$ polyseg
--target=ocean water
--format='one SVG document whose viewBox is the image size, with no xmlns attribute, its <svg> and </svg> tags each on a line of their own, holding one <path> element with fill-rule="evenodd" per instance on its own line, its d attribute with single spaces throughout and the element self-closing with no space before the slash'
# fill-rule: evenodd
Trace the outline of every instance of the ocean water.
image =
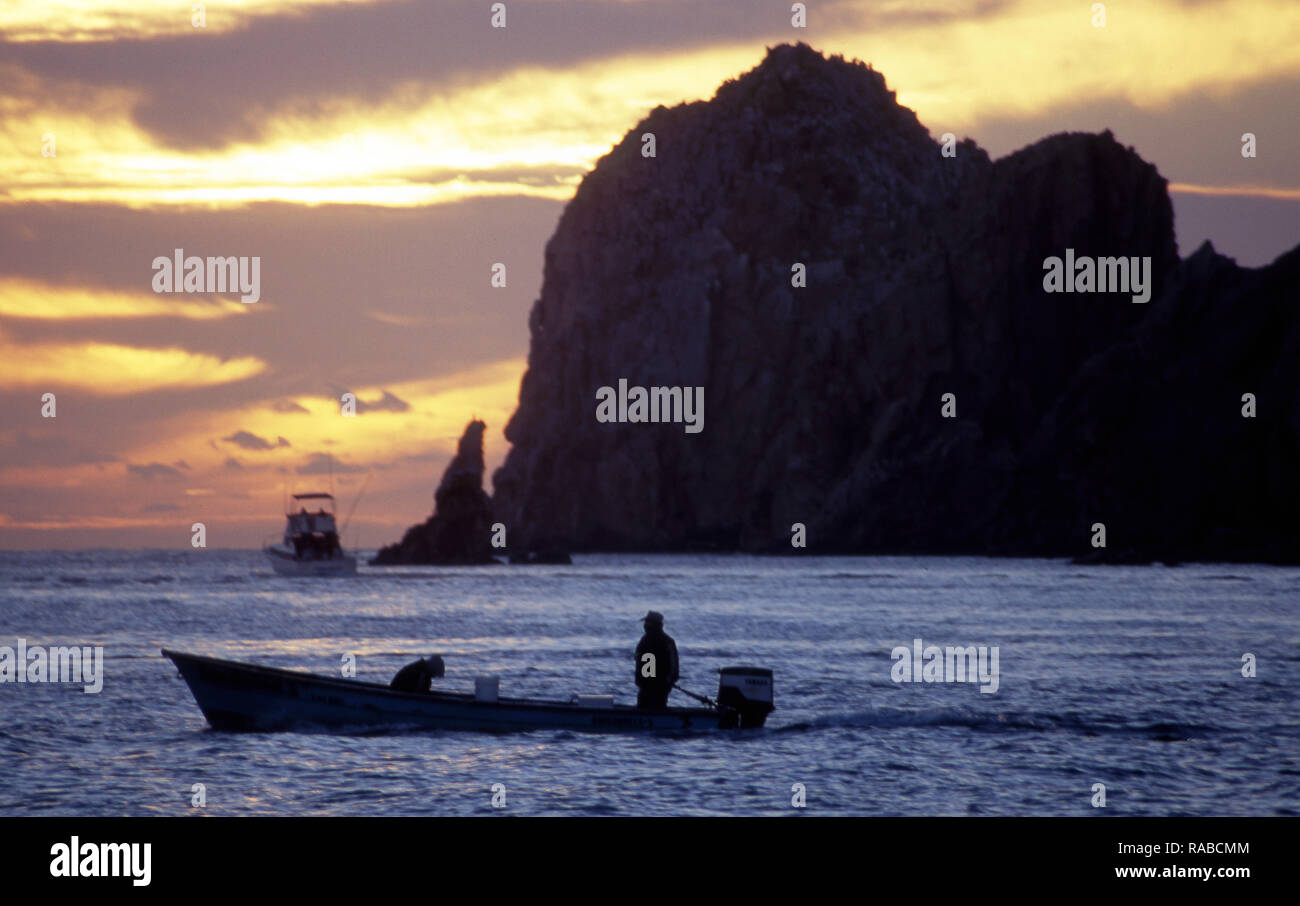
<svg viewBox="0 0 1300 906">
<path fill-rule="evenodd" d="M 298 580 L 275 577 L 254 551 L 0 553 L 0 645 L 103 645 L 104 689 L 87 695 L 79 685 L 0 683 L 0 815 L 1300 815 L 1300 569 L 1263 566 L 1079 567 L 1066 562 L 969 558 L 758 558 L 746 556 L 579 556 L 573 566 L 366 569 L 353 580 Z M 343 653 L 357 655 L 359 677 L 383 681 L 416 656 L 438 651 L 448 662 L 444 688 L 470 691 L 474 674 L 499 673 L 503 694 L 566 698 L 572 692 L 614 693 L 619 701 L 634 701 L 632 653 L 646 609 L 662 610 L 681 653 L 683 687 L 713 695 L 718 666 L 755 663 L 775 670 L 777 709 L 761 732 L 593 736 L 557 730 L 502 735 L 434 732 L 362 736 L 299 733 L 235 734 L 210 730 L 161 646 L 338 676 Z M 890 650 L 918 638 L 928 645 L 999 646 L 999 685 L 991 695 L 970 683 L 895 683 Z M 1240 675 L 1245 652 L 1256 657 L 1257 676 Z M 1096 783 L 1106 787 L 1106 807 L 1092 807 Z M 505 808 L 492 806 L 495 784 L 505 785 Z M 192 785 L 202 783 L 207 803 L 194 807 Z M 806 808 L 793 806 L 800 784 Z"/>
</svg>

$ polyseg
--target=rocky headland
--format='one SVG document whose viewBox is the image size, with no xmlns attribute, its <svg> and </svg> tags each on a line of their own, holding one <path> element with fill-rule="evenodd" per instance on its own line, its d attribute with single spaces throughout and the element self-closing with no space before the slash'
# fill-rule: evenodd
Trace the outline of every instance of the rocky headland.
<svg viewBox="0 0 1300 906">
<path fill-rule="evenodd" d="M 803 523 L 809 552 L 968 553 L 1134 559 L 1298 560 L 1300 529 L 1292 514 L 1300 500 L 1300 317 L 1300 250 L 1257 270 L 1242 269 L 1207 245 L 1180 261 L 1165 178 L 1110 134 L 1058 134 L 996 161 L 970 141 L 957 142 L 950 157 L 870 67 L 799 46 L 775 46 L 756 69 L 721 86 L 712 100 L 653 110 L 586 176 L 545 249 L 544 286 L 530 316 L 531 346 L 517 410 L 505 430 L 512 447 L 494 478 L 494 511 L 515 542 L 534 550 L 729 550 L 791 552 L 792 524 Z M 705 387 L 704 428 L 597 420 L 597 391 L 622 379 L 632 385 Z M 1136 305 L 1128 293 L 1046 293 L 1043 262 L 1068 250 L 1080 256 L 1150 259 L 1151 298 Z M 1094 547 L 1098 522 L 1106 527 L 1107 547 Z M 654 133 L 655 157 L 644 156 L 645 133 Z M 1258 411 L 1246 418 L 1244 394 L 1252 394 Z M 802 263 L 806 286 L 791 277 Z"/>
</svg>

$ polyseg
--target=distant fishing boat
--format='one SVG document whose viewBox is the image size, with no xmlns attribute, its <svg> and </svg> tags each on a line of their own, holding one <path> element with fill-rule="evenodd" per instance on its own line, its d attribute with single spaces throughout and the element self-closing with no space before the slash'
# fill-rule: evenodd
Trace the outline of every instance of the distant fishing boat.
<svg viewBox="0 0 1300 906">
<path fill-rule="evenodd" d="M 717 702 L 698 696 L 711 707 L 645 709 L 613 703 L 612 696 L 575 696 L 568 702 L 500 697 L 496 681 L 476 686 L 475 693 L 398 691 L 382 684 L 235 662 L 165 649 L 161 652 L 176 665 L 209 724 L 216 730 L 259 731 L 326 729 L 345 732 L 365 732 L 432 729 L 501 732 L 558 729 L 599 732 L 671 731 L 760 728 L 772 710 L 772 671 L 754 667 L 730 667 L 720 670 Z"/>
<path fill-rule="evenodd" d="M 282 540 L 264 547 L 264 553 L 276 572 L 281 575 L 299 577 L 330 577 L 356 574 L 357 564 L 356 557 L 345 552 L 340 543 L 336 522 L 333 495 L 326 493 L 292 494 L 292 504 L 286 514 L 286 524 Z"/>
</svg>

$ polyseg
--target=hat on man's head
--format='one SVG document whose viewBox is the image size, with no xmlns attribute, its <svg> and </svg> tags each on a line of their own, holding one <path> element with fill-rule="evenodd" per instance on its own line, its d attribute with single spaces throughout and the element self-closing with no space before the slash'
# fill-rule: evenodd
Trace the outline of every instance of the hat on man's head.
<svg viewBox="0 0 1300 906">
<path fill-rule="evenodd" d="M 659 612 L 651 610 L 647 613 L 642 622 L 648 625 L 655 625 L 662 626 L 664 623 L 664 616 Z"/>
</svg>

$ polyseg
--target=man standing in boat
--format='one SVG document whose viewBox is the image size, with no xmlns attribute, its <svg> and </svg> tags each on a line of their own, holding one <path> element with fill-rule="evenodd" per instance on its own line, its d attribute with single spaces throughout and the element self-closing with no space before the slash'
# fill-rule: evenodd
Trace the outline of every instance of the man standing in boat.
<svg viewBox="0 0 1300 906">
<path fill-rule="evenodd" d="M 643 620 L 644 634 L 636 647 L 636 684 L 638 688 L 638 699 L 637 704 L 639 708 L 665 708 L 668 696 L 678 679 L 679 660 L 675 641 L 663 631 L 664 617 L 658 612 L 650 610 Z"/>
</svg>

